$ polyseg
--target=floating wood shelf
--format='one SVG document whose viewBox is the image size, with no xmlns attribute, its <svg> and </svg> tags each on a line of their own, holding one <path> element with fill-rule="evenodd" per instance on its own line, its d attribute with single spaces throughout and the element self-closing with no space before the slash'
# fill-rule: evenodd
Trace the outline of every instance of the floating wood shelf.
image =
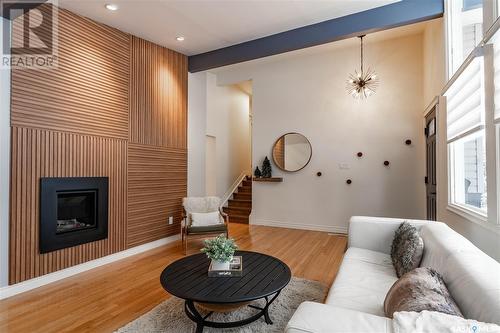
<svg viewBox="0 0 500 333">
<path fill-rule="evenodd" d="M 283 178 L 279 177 L 263 178 L 255 178 L 254 176 L 253 181 L 264 182 L 283 182 Z"/>
</svg>

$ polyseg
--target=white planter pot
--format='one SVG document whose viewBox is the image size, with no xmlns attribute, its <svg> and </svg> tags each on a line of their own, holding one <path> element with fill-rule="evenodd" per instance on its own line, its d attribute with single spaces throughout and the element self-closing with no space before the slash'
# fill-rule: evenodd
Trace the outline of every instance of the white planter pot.
<svg viewBox="0 0 500 333">
<path fill-rule="evenodd" d="M 230 262 L 223 262 L 212 260 L 212 270 L 229 270 L 230 264 Z"/>
</svg>

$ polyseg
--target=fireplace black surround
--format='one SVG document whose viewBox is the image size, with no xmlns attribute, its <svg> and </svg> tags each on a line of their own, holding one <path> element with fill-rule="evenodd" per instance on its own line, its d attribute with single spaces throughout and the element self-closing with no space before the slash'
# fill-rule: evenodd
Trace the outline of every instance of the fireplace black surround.
<svg viewBox="0 0 500 333">
<path fill-rule="evenodd" d="M 40 190 L 40 253 L 45 253 L 82 244 L 107 238 L 108 234 L 108 177 L 73 177 L 71 178 L 42 178 Z"/>
</svg>

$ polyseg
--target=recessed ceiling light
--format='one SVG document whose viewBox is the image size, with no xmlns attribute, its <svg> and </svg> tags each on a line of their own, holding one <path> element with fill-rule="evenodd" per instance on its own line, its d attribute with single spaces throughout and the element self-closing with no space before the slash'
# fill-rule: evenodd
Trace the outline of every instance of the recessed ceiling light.
<svg viewBox="0 0 500 333">
<path fill-rule="evenodd" d="M 185 39 L 185 37 L 183 36 L 180 36 L 176 37 L 176 40 L 179 41 L 184 41 Z"/>
<path fill-rule="evenodd" d="M 114 4 L 107 4 L 106 3 L 105 8 L 112 11 L 116 11 L 118 9 L 118 5 Z"/>
</svg>

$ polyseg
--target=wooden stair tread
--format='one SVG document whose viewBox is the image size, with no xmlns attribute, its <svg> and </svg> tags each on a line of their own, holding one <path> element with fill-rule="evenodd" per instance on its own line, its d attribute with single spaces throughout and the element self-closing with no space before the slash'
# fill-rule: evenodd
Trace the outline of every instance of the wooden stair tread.
<svg viewBox="0 0 500 333">
<path fill-rule="evenodd" d="M 251 176 L 246 176 L 240 185 L 233 194 L 233 198 L 228 200 L 228 207 L 223 207 L 223 211 L 229 216 L 229 220 L 236 223 L 249 223 L 249 216 L 251 212 L 252 206 L 252 180 Z"/>
<path fill-rule="evenodd" d="M 227 212 L 229 214 L 233 214 L 230 212 L 239 211 L 237 212 L 242 212 L 250 214 L 250 211 L 253 209 L 249 207 L 224 207 L 224 212 Z"/>
</svg>

